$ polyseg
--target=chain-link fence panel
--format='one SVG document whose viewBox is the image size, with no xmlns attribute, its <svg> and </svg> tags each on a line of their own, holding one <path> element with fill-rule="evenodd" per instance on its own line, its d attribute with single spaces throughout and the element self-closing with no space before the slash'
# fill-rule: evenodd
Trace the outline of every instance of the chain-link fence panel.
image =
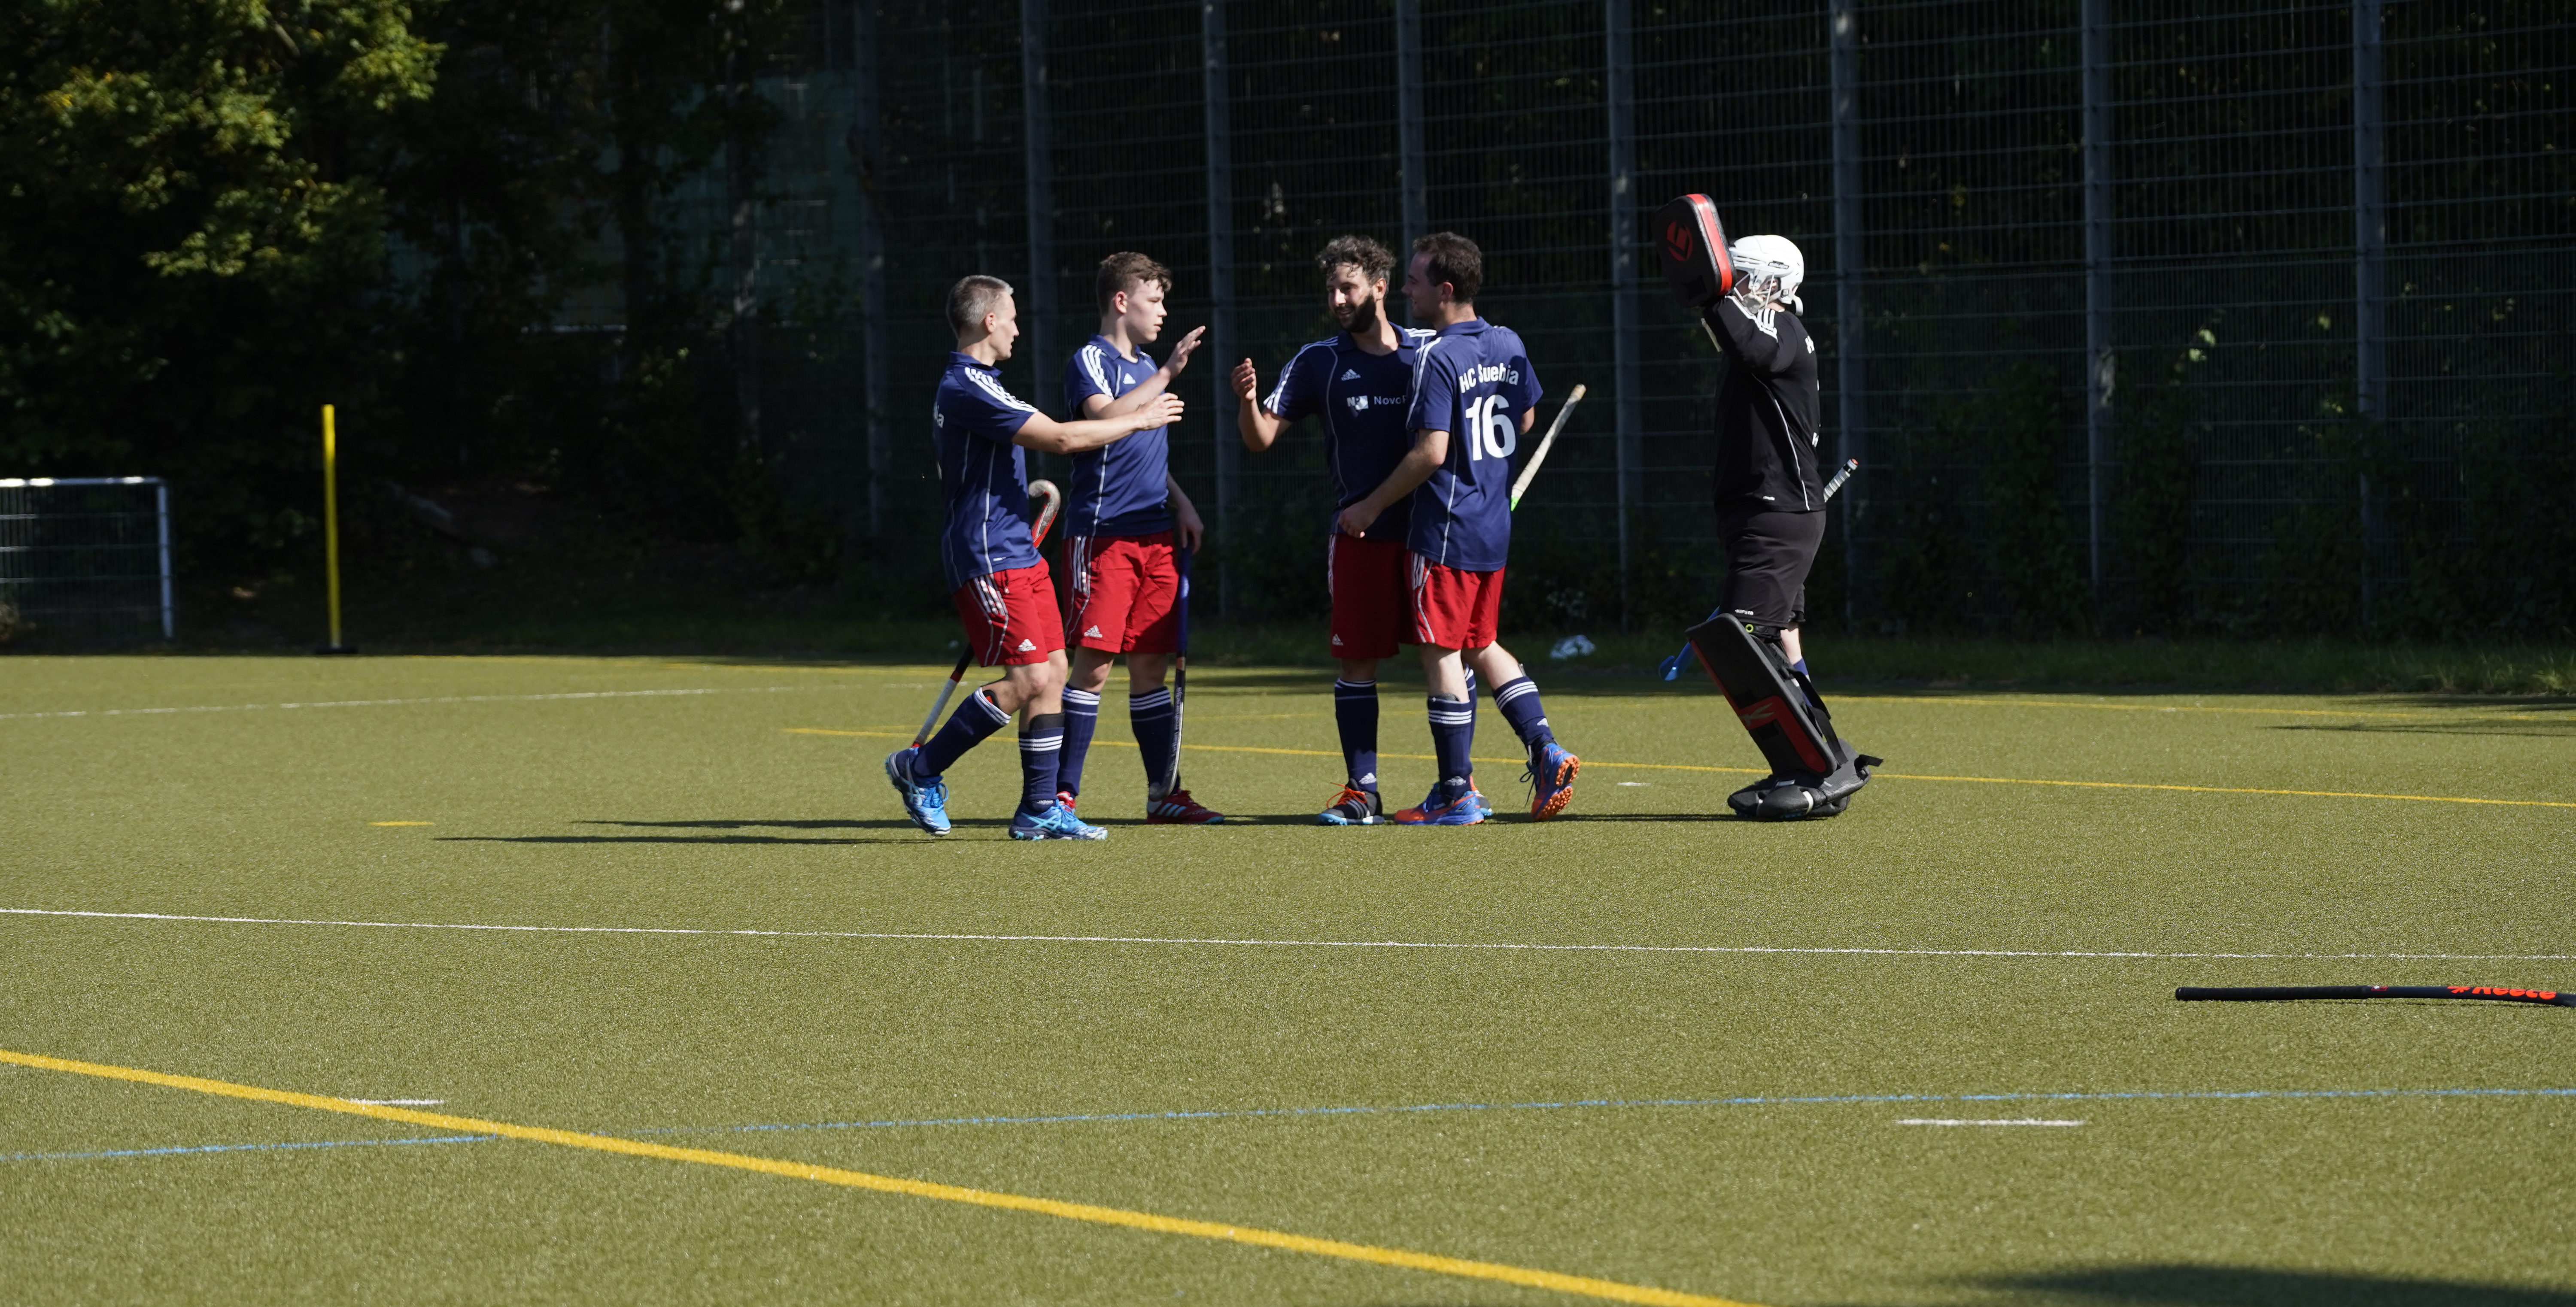
<svg viewBox="0 0 2576 1307">
<path fill-rule="evenodd" d="M 2576 176 L 2570 175 L 2576 0 L 2449 6 L 2295 0 L 1940 0 L 1637 4 L 1632 0 L 1201 0 L 818 0 L 762 89 L 783 112 L 755 212 L 767 341 L 758 353 L 763 447 L 817 511 L 840 515 L 871 572 L 929 582 L 937 504 L 924 409 L 949 342 L 943 292 L 968 271 L 1012 280 L 1029 328 L 1004 376 L 1023 397 L 1062 416 L 1061 368 L 1096 328 L 1091 274 L 1105 254 L 1138 249 L 1176 270 L 1169 334 L 1208 324 L 1212 344 L 1179 385 L 1192 410 L 1174 436 L 1174 469 L 1215 528 L 1203 595 L 1237 618 L 1318 613 L 1329 496 L 1313 431 L 1257 457 L 1239 450 L 1225 374 L 1242 357 L 1271 377 L 1299 346 L 1333 331 L 1311 256 L 1332 236 L 1462 231 L 1486 250 L 1485 314 L 1522 332 L 1551 395 L 1590 390 L 1516 521 L 1511 622 L 1552 628 L 1673 620 L 1705 610 L 1717 578 L 1707 480 L 1709 400 L 1724 365 L 1662 285 L 1641 221 L 1673 194 L 1712 194 L 1732 234 L 1784 234 L 1805 253 L 1804 317 L 1824 353 L 1824 455 L 1863 458 L 1811 585 L 1811 612 L 1867 630 L 2177 631 L 2566 630 L 2576 589 L 2576 532 L 2559 506 L 2576 488 Z M 719 259 L 729 210 L 717 174 L 685 206 Z"/>
</svg>

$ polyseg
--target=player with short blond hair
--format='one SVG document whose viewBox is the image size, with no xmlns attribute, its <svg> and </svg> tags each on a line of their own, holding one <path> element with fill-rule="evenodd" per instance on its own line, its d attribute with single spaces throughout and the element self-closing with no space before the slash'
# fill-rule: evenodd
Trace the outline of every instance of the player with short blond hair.
<svg viewBox="0 0 2576 1307">
<path fill-rule="evenodd" d="M 1052 582 L 1024 517 L 1029 496 L 1025 449 L 1078 457 L 1178 419 L 1184 408 L 1178 397 L 1162 393 L 1128 411 L 1088 420 L 1057 423 L 1009 392 L 1000 382 L 998 364 L 1009 357 L 1019 333 L 1012 288 L 998 278 L 976 275 L 957 281 L 949 295 L 948 314 L 957 342 L 938 388 L 932 415 L 945 507 L 939 539 L 942 563 L 968 646 L 980 665 L 1002 669 L 1002 677 L 975 690 L 929 741 L 888 755 L 883 766 L 914 824 L 935 836 L 950 833 L 944 773 L 965 753 L 1019 714 L 1024 793 L 1008 829 L 1014 840 L 1103 839 L 1107 832 L 1082 822 L 1057 797 L 1058 763 L 1064 731 L 1062 697 L 1067 665 Z"/>
</svg>

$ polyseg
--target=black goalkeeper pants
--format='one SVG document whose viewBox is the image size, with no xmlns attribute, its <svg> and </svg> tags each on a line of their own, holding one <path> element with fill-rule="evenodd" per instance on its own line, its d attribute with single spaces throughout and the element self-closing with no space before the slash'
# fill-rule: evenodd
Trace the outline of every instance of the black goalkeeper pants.
<svg viewBox="0 0 2576 1307">
<path fill-rule="evenodd" d="M 1787 628 L 1802 626 L 1805 620 L 1805 583 L 1824 535 L 1827 514 L 1821 511 L 1795 512 L 1748 506 L 1721 510 L 1718 531 L 1730 567 L 1721 592 L 1721 607 L 1748 621 L 1766 627 Z"/>
</svg>

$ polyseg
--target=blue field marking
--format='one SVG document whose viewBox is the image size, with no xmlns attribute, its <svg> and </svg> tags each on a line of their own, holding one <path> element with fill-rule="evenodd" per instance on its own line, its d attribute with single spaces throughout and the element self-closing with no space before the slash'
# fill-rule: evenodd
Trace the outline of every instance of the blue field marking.
<svg viewBox="0 0 2576 1307">
<path fill-rule="evenodd" d="M 1915 1094 L 1787 1096 L 1641 1100 L 1603 1099 L 1501 1103 L 1456 1103 L 1385 1106 L 1339 1106 L 1077 1114 L 1015 1117 L 997 1116 L 667 1128 L 637 1132 L 644 1134 L 761 1132 L 987 1125 L 1031 1125 L 1281 1117 L 1388 1115 L 1419 1113 L 1581 1109 L 1586 1108 L 1646 1108 L 2043 1101 L 2227 1100 L 2440 1097 L 2576 1097 L 2576 1088 L 2435 1088 L 2212 1091 L 2026 1092 L 1951 1095 Z"/>
<path fill-rule="evenodd" d="M 1880 1094 L 1651 1099 L 1596 1099 L 1494 1103 L 1443 1103 L 1385 1106 L 1370 1105 L 1075 1114 L 1036 1116 L 989 1116 L 668 1128 L 597 1132 L 632 1136 L 998 1125 L 1029 1125 L 1419 1114 L 1427 1113 L 1625 1108 L 1760 1107 L 1817 1105 L 2111 1101 L 2223 1101 L 2344 1099 L 2576 1097 L 2576 1087 L 2525 1088 L 2328 1089 L 2308 1090 L 2049 1092 L 1965 1094 Z M 162 1157 L 222 1153 L 485 1142 L 498 1141 L 498 1135 L 453 1135 L 417 1138 L 205 1145 L 63 1153 L 0 1154 L 0 1163 Z"/>
<path fill-rule="evenodd" d="M 0 1162 L 109 1159 L 259 1151 L 305 1150 L 352 1147 L 489 1142 L 499 1139 L 498 1135 L 453 1135 L 447 1136 L 394 1139 L 203 1145 L 69 1153 L 32 1153 L 0 1155 Z"/>
</svg>

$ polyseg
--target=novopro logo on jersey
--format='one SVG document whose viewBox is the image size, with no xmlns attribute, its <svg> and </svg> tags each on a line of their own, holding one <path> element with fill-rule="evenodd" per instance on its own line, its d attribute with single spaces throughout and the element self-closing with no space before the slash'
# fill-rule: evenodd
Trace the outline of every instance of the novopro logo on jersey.
<svg viewBox="0 0 2576 1307">
<path fill-rule="evenodd" d="M 1401 407 L 1405 401 L 1403 396 L 1373 396 L 1362 394 L 1345 396 L 1344 401 L 1353 413 L 1363 412 L 1375 407 Z"/>
</svg>

